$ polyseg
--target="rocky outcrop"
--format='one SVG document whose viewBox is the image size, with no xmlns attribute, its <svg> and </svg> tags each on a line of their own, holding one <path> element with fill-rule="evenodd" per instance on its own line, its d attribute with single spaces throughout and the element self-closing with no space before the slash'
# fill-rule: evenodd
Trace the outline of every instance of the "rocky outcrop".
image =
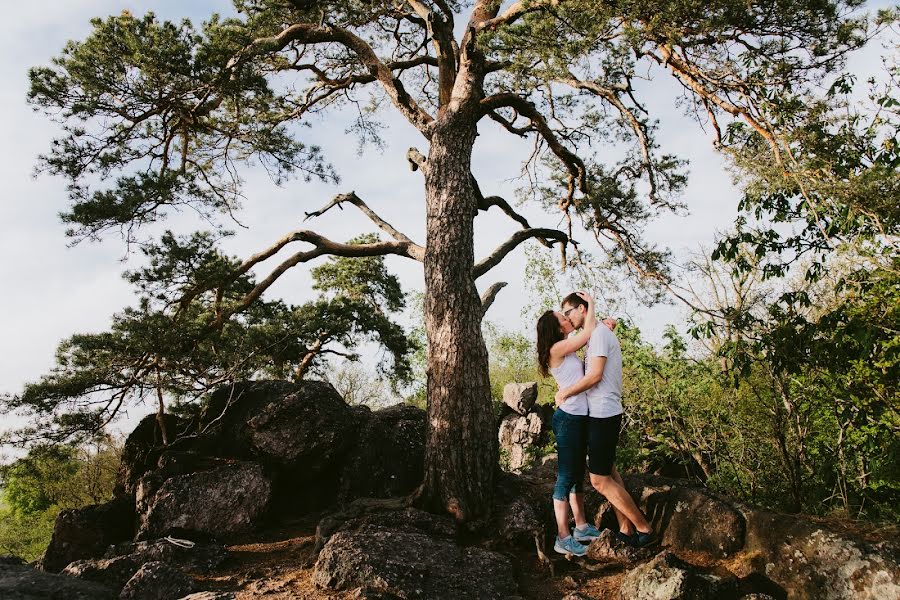
<svg viewBox="0 0 900 600">
<path fill-rule="evenodd" d="M 425 534 L 367 525 L 353 531 L 341 531 L 333 535 L 323 549 L 315 566 L 314 581 L 319 588 L 334 590 L 352 590 L 360 587 L 365 594 L 380 594 L 384 597 L 408 599 L 506 599 L 515 596 L 516 585 L 511 564 L 504 555 L 482 549 L 462 547 L 451 541 L 439 539 Z"/>
<path fill-rule="evenodd" d="M 512 382 L 505 385 L 503 392 L 503 403 L 519 415 L 526 415 L 534 405 L 537 399 L 538 393 L 537 382 L 530 382 L 520 383 Z"/>
<path fill-rule="evenodd" d="M 181 571 L 170 565 L 160 562 L 148 562 L 141 567 L 125 585 L 119 596 L 120 600 L 169 600 L 175 598 L 180 598 L 193 592 L 195 588 L 193 580 Z"/>
<path fill-rule="evenodd" d="M 154 561 L 175 565 L 193 572 L 206 573 L 219 567 L 228 557 L 228 552 L 222 544 L 200 542 L 184 545 L 178 540 L 158 539 L 149 541 L 129 542 L 110 546 L 103 558 L 108 559 L 123 556 L 131 557 L 139 564 Z"/>
<path fill-rule="evenodd" d="M 72 561 L 61 573 L 65 575 L 101 584 L 113 590 L 121 590 L 141 566 L 142 562 L 131 556 L 120 556 L 108 559 L 95 559 Z"/>
<path fill-rule="evenodd" d="M 424 411 L 408 405 L 400 404 L 372 412 L 364 408 L 358 428 L 350 436 L 353 441 L 340 471 L 338 502 L 345 503 L 357 498 L 385 498 L 407 495 L 422 483 L 424 471 L 424 453 L 426 420 Z"/>
<path fill-rule="evenodd" d="M 535 457 L 535 452 L 545 429 L 545 425 L 539 413 L 533 412 L 523 416 L 515 413 L 503 417 L 499 430 L 499 442 L 507 469 L 513 472 L 517 472 L 531 463 Z"/>
<path fill-rule="evenodd" d="M 631 570 L 626 575 L 621 586 L 620 592 L 622 600 L 725 600 L 739 597 L 739 583 L 734 577 L 722 576 L 701 572 L 675 557 L 672 553 L 665 551 L 656 556 L 653 560 Z"/>
<path fill-rule="evenodd" d="M 605 528 L 601 533 L 600 537 L 590 542 L 587 556 L 590 560 L 600 563 L 607 563 L 629 565 L 648 559 L 653 555 L 652 549 L 638 549 L 621 540 L 617 539 L 613 531 Z"/>
<path fill-rule="evenodd" d="M 355 438 L 351 434 L 354 424 L 351 408 L 345 403 L 329 383 L 317 381 L 305 381 L 297 383 L 278 381 L 252 381 L 224 387 L 213 393 L 204 407 L 201 417 L 201 427 L 206 430 L 204 450 L 215 455 L 252 460 L 275 469 L 288 470 L 293 478 L 306 480 L 333 468 Z"/>
<path fill-rule="evenodd" d="M 271 484 L 259 464 L 247 462 L 235 462 L 213 469 L 169 478 L 154 492 L 152 488 L 145 493 L 142 482 L 137 485 L 136 503 L 144 509 L 139 516 L 141 524 L 136 539 L 143 540 L 162 537 L 169 534 L 182 535 L 196 532 L 213 536 L 221 536 L 245 531 L 263 516 L 271 498 Z"/>
<path fill-rule="evenodd" d="M 101 557 L 110 544 L 132 539 L 134 532 L 134 509 L 130 498 L 119 498 L 106 503 L 77 509 L 62 510 L 57 517 L 50 543 L 39 563 L 40 568 L 49 572 L 58 573 L 71 562 L 80 559 Z"/>
<path fill-rule="evenodd" d="M 123 447 L 114 493 L 116 497 L 133 494 L 135 486 L 140 478 L 155 468 L 160 450 L 163 446 L 161 432 L 156 414 L 149 414 L 142 419 L 131 433 L 127 437 Z M 166 414 L 164 418 L 167 433 L 172 441 L 186 430 L 188 422 L 174 415 Z"/>
<path fill-rule="evenodd" d="M 742 507 L 747 524 L 746 548 L 739 556 L 739 575 L 761 573 L 781 586 L 792 600 L 872 600 L 888 598 L 900 598 L 900 546 L 886 541 L 876 544 L 868 543 L 858 537 L 843 533 L 807 518 Z"/>
<path fill-rule="evenodd" d="M 703 553 L 713 558 L 726 558 L 744 548 L 746 525 L 744 516 L 733 504 L 701 487 L 696 487 L 684 481 L 674 480 L 653 476 L 634 475 L 625 478 L 627 490 L 639 504 L 660 535 L 663 545 Z M 605 526 L 618 528 L 612 507 L 605 503 L 601 507 L 600 522 Z"/>
<path fill-rule="evenodd" d="M 116 597 L 112 590 L 100 584 L 62 575 L 52 574 L 37 570 L 27 565 L 16 565 L 0 564 L 0 597 L 4 600 L 112 600 Z"/>
<path fill-rule="evenodd" d="M 531 466 L 537 458 L 541 446 L 546 442 L 553 410 L 551 406 L 535 404 L 537 397 L 537 384 L 533 382 L 526 383 L 509 383 L 505 386 L 503 400 L 505 414 L 501 415 L 498 425 L 498 431 L 501 465 L 507 471 L 518 473 Z"/>
</svg>

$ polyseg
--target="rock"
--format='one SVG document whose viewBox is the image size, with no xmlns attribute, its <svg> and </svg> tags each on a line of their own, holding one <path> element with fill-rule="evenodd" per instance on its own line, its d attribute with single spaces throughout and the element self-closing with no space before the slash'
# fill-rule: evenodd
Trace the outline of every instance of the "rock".
<svg viewBox="0 0 900 600">
<path fill-rule="evenodd" d="M 627 475 L 623 477 L 629 492 L 651 522 L 661 539 L 662 544 L 676 551 L 685 550 L 704 553 L 712 558 L 727 558 L 744 547 L 746 525 L 744 517 L 736 507 L 713 493 L 684 481 L 644 475 Z M 606 527 L 617 527 L 615 517 L 610 505 L 606 502 L 602 508 L 601 524 Z"/>
<path fill-rule="evenodd" d="M 678 559 L 668 551 L 663 551 L 652 560 L 628 572 L 622 582 L 620 593 L 622 600 L 723 600 L 737 595 L 738 585 L 737 579 L 702 573 Z"/>
<path fill-rule="evenodd" d="M 157 419 L 157 415 L 153 413 L 145 416 L 128 436 L 123 447 L 122 454 L 116 480 L 115 492 L 116 496 L 132 495 L 139 479 L 149 471 L 155 468 L 159 451 L 162 449 L 162 436 Z M 164 418 L 168 435 L 171 441 L 184 432 L 188 422 L 174 415 L 166 414 Z"/>
<path fill-rule="evenodd" d="M 179 599 L 180 600 L 235 600 L 237 596 L 235 593 L 229 592 L 220 592 L 204 591 L 190 594 Z"/>
<path fill-rule="evenodd" d="M 280 381 L 247 381 L 218 389 L 210 397 L 201 414 L 201 428 L 210 427 L 204 436 L 211 441 L 204 449 L 207 454 L 246 459 L 291 472 L 293 480 L 308 480 L 331 469 L 353 441 L 352 429 L 354 424 L 352 411 L 328 382 L 307 380 L 296 383 Z"/>
<path fill-rule="evenodd" d="M 372 506 L 372 501 L 365 499 L 359 499 L 340 512 L 324 517 L 317 526 L 314 555 L 318 554 L 332 536 L 339 531 L 357 531 L 363 528 L 375 528 L 421 534 L 451 540 L 457 537 L 458 530 L 456 522 L 446 515 L 438 515 L 409 507 L 393 510 Z"/>
<path fill-rule="evenodd" d="M 747 542 L 745 552 L 740 555 L 741 565 L 735 572 L 740 576 L 749 573 L 761 573 L 781 587 L 791 599 L 840 600 L 879 600 L 887 598 L 900 598 L 900 549 L 892 543 L 870 544 L 849 534 L 828 530 L 820 524 L 803 517 L 779 514 L 757 509 L 744 508 L 747 525 Z"/>
<path fill-rule="evenodd" d="M 192 572 L 207 573 L 219 567 L 228 557 L 228 552 L 222 544 L 197 542 L 191 547 L 186 547 L 169 541 L 164 538 L 150 541 L 130 542 L 113 545 L 108 548 L 104 558 L 114 558 L 120 556 L 128 556 L 136 560 L 138 564 L 155 561 L 176 565 Z"/>
<path fill-rule="evenodd" d="M 247 462 L 236 462 L 210 470 L 168 478 L 155 492 L 148 492 L 145 498 L 142 483 L 137 486 L 136 501 L 141 508 L 140 523 L 137 539 L 142 540 L 162 537 L 170 534 L 185 535 L 181 532 L 194 532 L 216 536 L 222 536 L 246 530 L 264 514 L 271 497 L 271 484 L 259 464 Z"/>
<path fill-rule="evenodd" d="M 513 414 L 508 415 L 502 419 L 498 433 L 501 455 L 505 455 L 507 470 L 517 472 L 531 464 L 535 456 L 535 451 L 544 430 L 544 423 L 538 413 L 533 412 L 524 416 Z"/>
<path fill-rule="evenodd" d="M 543 539 L 548 527 L 553 523 L 552 504 L 549 500 L 549 495 L 534 494 L 528 480 L 523 476 L 511 473 L 500 473 L 495 483 L 492 505 L 492 525 L 496 525 L 496 532 L 492 532 L 491 536 L 496 539 L 526 547 L 534 548 L 535 538 Z"/>
<path fill-rule="evenodd" d="M 424 459 L 426 416 L 423 410 L 403 403 L 372 412 L 365 409 L 357 431 L 347 434 L 356 442 L 349 450 L 340 473 L 338 502 L 345 503 L 357 498 L 385 498 L 407 495 L 422 483 L 424 472 Z"/>
<path fill-rule="evenodd" d="M 351 590 L 362 586 L 371 591 L 406 600 L 417 599 L 503 599 L 515 594 L 516 584 L 509 559 L 499 554 L 478 548 L 461 547 L 448 540 L 432 538 L 425 534 L 398 531 L 372 526 L 365 526 L 355 531 L 342 531 L 333 535 L 323 549 L 316 564 L 313 579 L 318 588 L 337 590 Z"/>
<path fill-rule="evenodd" d="M 11 555 L 0 555 L 0 565 L 13 566 L 26 564 L 25 560 L 17 556 Z"/>
<path fill-rule="evenodd" d="M 649 558 L 653 555 L 653 551 L 645 548 L 639 549 L 617 539 L 613 531 L 605 528 L 601 533 L 600 537 L 590 543 L 587 556 L 592 561 L 603 563 L 632 564 Z"/>
<path fill-rule="evenodd" d="M 131 556 L 121 556 L 109 559 L 96 559 L 73 561 L 63 570 L 62 574 L 98 583 L 117 591 L 121 590 L 138 570 L 142 563 Z"/>
<path fill-rule="evenodd" d="M 503 403 L 520 415 L 526 415 L 534 405 L 537 399 L 538 393 L 537 382 L 532 382 L 518 383 L 512 382 L 505 385 L 503 392 Z"/>
<path fill-rule="evenodd" d="M 176 568 L 161 562 L 148 562 L 142 566 L 126 584 L 118 597 L 122 600 L 169 600 L 173 598 L 180 598 L 191 593 L 194 589 L 193 580 Z"/>
<path fill-rule="evenodd" d="M 110 544 L 131 539 L 134 534 L 134 512 L 132 502 L 129 498 L 118 498 L 106 503 L 61 511 L 56 519 L 52 536 L 47 548 L 39 564 L 39 568 L 49 572 L 58 573 L 72 561 L 100 557 Z"/>
<path fill-rule="evenodd" d="M 116 597 L 112 590 L 96 583 L 56 574 L 52 574 L 36 570 L 28 565 L 18 565 L 0 564 L 0 597 L 4 600 L 111 600 Z"/>
</svg>

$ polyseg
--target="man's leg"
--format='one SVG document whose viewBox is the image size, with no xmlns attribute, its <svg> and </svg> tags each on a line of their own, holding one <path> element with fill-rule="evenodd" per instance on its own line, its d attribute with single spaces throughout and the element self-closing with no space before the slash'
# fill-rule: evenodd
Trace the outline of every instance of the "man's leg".
<svg viewBox="0 0 900 600">
<path fill-rule="evenodd" d="M 590 478 L 592 486 L 608 500 L 615 510 L 621 531 L 631 533 L 629 525 L 633 524 L 638 532 L 645 533 L 652 531 L 651 526 L 624 487 L 620 476 L 616 479 L 617 472 L 614 467 L 615 453 L 621 425 L 621 415 L 607 418 L 589 418 L 589 452 Z"/>
<path fill-rule="evenodd" d="M 594 488 L 606 498 L 618 513 L 623 514 L 626 519 L 632 523 L 638 532 L 645 533 L 652 531 L 651 526 L 626 489 L 610 475 L 603 476 L 591 473 L 591 482 Z"/>
<path fill-rule="evenodd" d="M 623 513 L 614 506 L 613 507 L 619 526 L 621 534 L 622 533 L 629 536 L 633 534 L 635 530 L 634 523 L 626 517 L 624 513 Z M 614 465 L 613 466 L 611 472 L 612 478 L 621 486 L 625 488 L 624 483 L 619 473 Z"/>
</svg>

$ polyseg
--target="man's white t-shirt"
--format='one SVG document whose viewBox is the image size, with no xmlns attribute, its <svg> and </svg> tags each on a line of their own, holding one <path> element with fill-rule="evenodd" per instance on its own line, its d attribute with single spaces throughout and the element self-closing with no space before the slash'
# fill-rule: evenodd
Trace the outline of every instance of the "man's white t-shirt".
<svg viewBox="0 0 900 600">
<path fill-rule="evenodd" d="M 622 356 L 620 344 L 616 336 L 609 328 L 600 323 L 594 330 L 587 345 L 585 367 L 586 372 L 590 369 L 591 361 L 593 357 L 607 357 L 601 381 L 587 391 L 589 417 L 605 418 L 617 415 L 623 412 L 621 401 L 623 376 L 622 371 Z"/>
</svg>

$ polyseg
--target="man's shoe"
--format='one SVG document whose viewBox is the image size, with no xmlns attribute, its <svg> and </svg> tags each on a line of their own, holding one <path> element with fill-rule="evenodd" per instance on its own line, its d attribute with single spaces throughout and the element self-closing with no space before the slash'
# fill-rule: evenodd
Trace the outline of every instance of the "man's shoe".
<svg viewBox="0 0 900 600">
<path fill-rule="evenodd" d="M 583 524 L 585 525 L 574 528 L 573 535 L 576 541 L 580 543 L 589 543 L 600 536 L 600 531 L 595 527 L 589 523 Z"/>
<path fill-rule="evenodd" d="M 655 532 L 652 530 L 649 532 L 644 533 L 637 531 L 631 537 L 631 542 L 634 547 L 639 548 L 644 548 L 652 545 L 657 542 L 657 538 Z"/>
<path fill-rule="evenodd" d="M 614 534 L 615 539 L 621 542 L 625 543 L 629 545 L 634 545 L 634 534 L 627 534 L 620 531 L 615 531 Z"/>
<path fill-rule="evenodd" d="M 563 539 L 557 537 L 554 545 L 554 549 L 557 553 L 564 554 L 571 554 L 575 556 L 583 556 L 587 554 L 588 548 L 580 543 L 571 535 Z"/>
</svg>

